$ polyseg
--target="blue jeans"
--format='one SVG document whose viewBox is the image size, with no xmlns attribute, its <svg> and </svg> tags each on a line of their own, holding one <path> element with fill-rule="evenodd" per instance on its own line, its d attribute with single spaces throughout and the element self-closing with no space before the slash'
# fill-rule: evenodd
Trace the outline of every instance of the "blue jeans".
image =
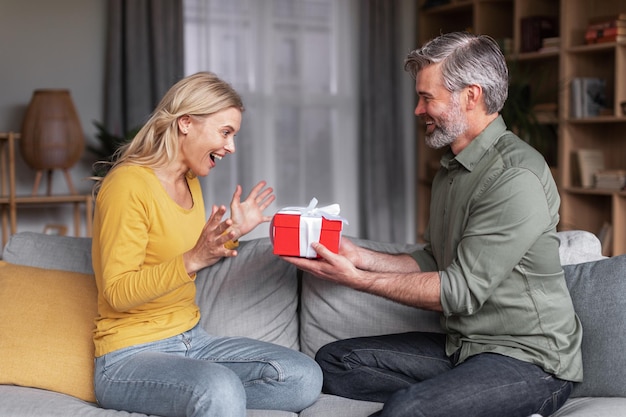
<svg viewBox="0 0 626 417">
<path fill-rule="evenodd" d="M 324 392 L 355 399 L 381 402 L 385 403 L 383 409 L 373 416 L 392 417 L 527 417 L 534 413 L 547 417 L 561 407 L 570 395 L 573 386 L 572 382 L 561 380 L 546 372 L 539 366 L 498 354 L 485 353 L 471 357 L 462 363 L 455 366 L 455 359 L 445 356 L 445 335 L 432 333 L 406 333 L 400 334 L 349 339 L 328 344 L 318 351 L 316 358 L 324 373 Z"/>
<path fill-rule="evenodd" d="M 244 417 L 247 409 L 276 409 L 297 412 L 312 404 L 320 394 L 322 382 L 322 372 L 313 359 L 297 351 L 280 346 L 246 338 L 222 337 L 211 336 L 197 326 L 189 331 L 168 339 L 121 349 L 95 359 L 95 390 L 98 403 L 105 408 L 115 409 L 169 417 L 181 416 L 194 417 Z"/>
</svg>

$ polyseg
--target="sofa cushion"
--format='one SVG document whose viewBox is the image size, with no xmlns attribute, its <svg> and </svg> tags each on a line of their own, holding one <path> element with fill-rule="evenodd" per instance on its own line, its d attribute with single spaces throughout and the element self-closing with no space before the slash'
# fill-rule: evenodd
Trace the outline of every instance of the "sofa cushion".
<svg viewBox="0 0 626 417">
<path fill-rule="evenodd" d="M 241 241 L 238 250 L 238 256 L 233 258 L 225 258 L 211 267 L 199 271 L 196 278 L 197 294 L 197 302 L 201 311 L 201 324 L 209 333 L 228 336 L 244 336 L 274 343 L 295 349 L 299 349 L 298 334 L 298 284 L 296 267 L 273 255 L 269 237 L 247 241 Z"/>
<path fill-rule="evenodd" d="M 374 402 L 355 400 L 327 394 L 321 394 L 318 400 L 312 405 L 300 413 L 298 417 L 323 417 L 330 416 L 353 417 L 361 417 L 368 416 L 382 409 L 383 404 Z"/>
<path fill-rule="evenodd" d="M 86 401 L 95 402 L 93 383 L 93 366 L 94 348 L 92 340 L 92 333 L 97 312 L 97 291 L 93 275 L 67 271 L 49 270 L 13 264 L 0 260 L 0 384 L 8 384 L 45 389 L 71 395 Z"/>
<path fill-rule="evenodd" d="M 91 254 L 91 238 L 82 237 L 58 236 L 32 232 L 21 232 L 11 236 L 3 250 L 2 259 L 11 263 L 49 269 L 65 270 L 89 274 L 93 274 Z"/>
<path fill-rule="evenodd" d="M 313 357 L 321 346 L 333 341 L 346 338 L 413 331 L 423 331 L 442 332 L 438 313 L 401 305 L 378 296 L 372 295 L 316 278 L 308 273 L 304 273 L 302 282 L 300 340 L 302 351 Z M 387 243 L 358 239 L 351 239 L 354 243 L 368 248 L 390 253 L 406 252 L 414 250 L 420 246 Z"/>
<path fill-rule="evenodd" d="M 575 310 L 582 322 L 583 332 L 582 349 L 584 381 L 575 385 L 572 396 L 577 397 L 589 396 L 594 397 L 626 397 L 626 357 L 622 351 L 622 344 L 626 337 L 626 254 L 597 261 L 564 266 L 567 284 L 571 294 Z"/>
</svg>

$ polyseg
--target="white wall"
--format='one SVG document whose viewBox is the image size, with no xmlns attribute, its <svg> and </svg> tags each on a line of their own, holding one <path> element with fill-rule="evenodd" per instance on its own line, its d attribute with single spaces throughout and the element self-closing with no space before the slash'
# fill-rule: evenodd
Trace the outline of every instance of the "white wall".
<svg viewBox="0 0 626 417">
<path fill-rule="evenodd" d="M 106 0 L 0 0 L 0 93 L 0 132 L 20 131 L 23 115 L 35 88 L 62 88 L 69 89 L 81 120 L 86 142 L 95 143 L 93 120 L 103 121 L 103 99 L 104 65 L 106 42 Z M 46 223 L 67 224 L 69 232 L 73 234 L 72 210 L 70 205 L 33 208 L 20 207 L 18 214 L 18 230 L 42 231 Z M 75 188 L 80 192 L 90 192 L 91 182 L 85 179 L 91 173 L 91 165 L 96 159 L 86 150 L 82 160 L 70 171 Z M 18 158 L 17 186 L 20 194 L 31 194 L 35 173 Z M 53 194 L 67 194 L 69 190 L 61 172 L 54 172 Z M 45 194 L 45 182 L 40 186 L 39 194 Z"/>
</svg>

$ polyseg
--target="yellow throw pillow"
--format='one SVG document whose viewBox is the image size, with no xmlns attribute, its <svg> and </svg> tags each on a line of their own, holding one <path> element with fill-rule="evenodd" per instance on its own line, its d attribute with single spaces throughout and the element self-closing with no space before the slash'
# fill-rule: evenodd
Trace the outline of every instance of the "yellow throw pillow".
<svg viewBox="0 0 626 417">
<path fill-rule="evenodd" d="M 90 402 L 95 402 L 93 382 L 93 366 L 94 350 L 92 335 L 97 309 L 97 291 L 93 275 L 16 265 L 0 261 L 0 384 L 7 384 L 39 388 L 71 395 Z"/>
</svg>

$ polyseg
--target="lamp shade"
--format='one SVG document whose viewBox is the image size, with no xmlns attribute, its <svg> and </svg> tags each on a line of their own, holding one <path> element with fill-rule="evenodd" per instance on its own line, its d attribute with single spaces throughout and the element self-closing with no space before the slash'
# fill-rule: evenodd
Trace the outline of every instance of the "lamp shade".
<svg viewBox="0 0 626 417">
<path fill-rule="evenodd" d="M 61 89 L 41 89 L 34 91 L 23 120 L 20 143 L 20 151 L 25 162 L 33 169 L 38 170 L 67 169 L 73 166 L 80 158 L 84 149 L 84 137 L 81 125 L 69 91 Z"/>
</svg>

